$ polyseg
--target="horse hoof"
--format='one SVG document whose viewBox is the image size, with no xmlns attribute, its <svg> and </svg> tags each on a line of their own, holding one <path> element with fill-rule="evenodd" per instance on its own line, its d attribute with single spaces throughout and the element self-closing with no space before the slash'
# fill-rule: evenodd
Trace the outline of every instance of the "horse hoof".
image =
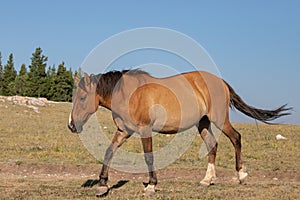
<svg viewBox="0 0 300 200">
<path fill-rule="evenodd" d="M 210 185 L 215 185 L 218 180 L 218 178 L 217 177 L 213 177 L 211 181 Z"/>
<path fill-rule="evenodd" d="M 144 189 L 144 193 L 143 194 L 144 196 L 148 196 L 154 194 L 155 192 L 155 185 L 153 185 L 147 184 L 149 185 L 145 188 Z"/>
<path fill-rule="evenodd" d="M 243 171 L 239 171 L 238 175 L 239 177 L 239 183 L 242 184 L 247 176 L 248 176 L 248 173 Z"/>
<path fill-rule="evenodd" d="M 109 190 L 108 186 L 98 186 L 96 189 L 96 196 L 99 197 L 100 197 L 107 194 L 109 191 Z"/>
<path fill-rule="evenodd" d="M 202 180 L 200 183 L 202 186 L 207 187 L 211 185 L 211 181 L 207 180 Z"/>
</svg>

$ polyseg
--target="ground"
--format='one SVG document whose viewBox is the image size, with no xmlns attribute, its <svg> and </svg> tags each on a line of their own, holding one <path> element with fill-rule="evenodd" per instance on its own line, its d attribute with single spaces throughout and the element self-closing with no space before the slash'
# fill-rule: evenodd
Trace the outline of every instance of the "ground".
<svg viewBox="0 0 300 200">
<path fill-rule="evenodd" d="M 158 171 L 159 183 L 157 189 L 157 193 L 152 197 L 158 199 L 241 199 L 266 199 L 265 196 L 269 199 L 295 199 L 299 198 L 300 180 L 300 172 L 282 172 L 278 171 L 274 172 L 266 171 L 261 170 L 251 174 L 243 185 L 238 184 L 233 170 L 225 169 L 218 169 L 218 179 L 216 184 L 207 188 L 200 185 L 199 182 L 204 175 L 204 171 L 195 169 L 191 170 L 181 169 L 164 169 Z M 6 199 L 33 199 L 79 199 L 94 198 L 95 184 L 97 181 L 100 165 L 92 164 L 87 165 L 43 164 L 24 164 L 18 165 L 14 163 L 0 163 L 1 170 L 0 175 L 1 182 L 0 185 L 1 198 Z M 111 170 L 109 183 L 112 188 L 109 194 L 103 199 L 144 199 L 142 191 L 144 186 L 142 182 L 147 182 L 148 179 L 147 174 L 132 174 Z"/>
<path fill-rule="evenodd" d="M 237 183 L 234 161 L 234 150 L 228 139 L 222 135 L 219 140 L 219 145 L 217 159 L 217 174 L 218 178 L 215 184 L 209 187 L 204 187 L 199 184 L 205 173 L 207 162 L 207 158 L 198 158 L 201 139 L 198 135 L 191 144 L 188 150 L 173 163 L 165 168 L 158 170 L 158 181 L 157 192 L 151 197 L 143 197 L 143 183 L 148 181 L 147 173 L 133 174 L 111 169 L 109 177 L 110 192 L 102 199 L 250 199 L 300 199 L 300 173 L 299 169 L 300 163 L 300 127 L 296 125 L 278 125 L 274 126 L 259 124 L 241 124 L 235 123 L 234 127 L 242 133 L 243 156 L 248 169 L 249 175 L 245 183 L 241 185 Z M 66 126 L 71 105 L 66 103 L 50 104 L 39 108 L 39 114 L 32 109 L 9 102 L 0 102 L 0 152 L 0 199 L 95 199 L 95 187 L 102 164 L 92 156 L 84 147 L 78 135 L 70 133 Z M 105 132 L 110 139 L 113 135 L 115 129 L 108 110 L 100 109 L 97 114 L 101 124 L 106 127 Z M 122 147 L 129 151 L 140 152 L 140 143 L 138 138 L 132 138 Z M 155 148 L 161 147 L 171 140 L 173 136 L 155 135 L 154 140 Z M 288 139 L 279 141 L 274 137 L 280 133 Z"/>
</svg>

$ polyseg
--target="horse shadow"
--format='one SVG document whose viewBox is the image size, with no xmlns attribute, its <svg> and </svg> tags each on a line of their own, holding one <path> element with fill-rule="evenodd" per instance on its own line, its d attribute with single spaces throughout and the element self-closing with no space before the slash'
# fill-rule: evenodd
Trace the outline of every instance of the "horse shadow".
<svg viewBox="0 0 300 200">
<path fill-rule="evenodd" d="M 108 195 L 109 191 L 114 190 L 112 189 L 117 189 L 121 187 L 130 181 L 128 180 L 121 180 L 119 181 L 115 184 L 113 186 L 109 187 L 108 191 L 102 195 L 100 196 L 103 197 L 104 197 Z M 80 186 L 86 188 L 91 188 L 99 183 L 99 180 L 96 180 L 90 179 L 86 181 Z"/>
</svg>

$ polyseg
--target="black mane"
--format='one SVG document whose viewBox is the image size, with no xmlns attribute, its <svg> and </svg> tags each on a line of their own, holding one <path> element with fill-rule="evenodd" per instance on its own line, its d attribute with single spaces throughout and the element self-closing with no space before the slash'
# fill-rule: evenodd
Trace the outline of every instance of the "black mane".
<svg viewBox="0 0 300 200">
<path fill-rule="evenodd" d="M 111 95 L 114 89 L 119 87 L 121 85 L 122 81 L 121 79 L 124 74 L 129 75 L 133 75 L 131 76 L 142 74 L 148 75 L 150 74 L 146 72 L 138 69 L 134 69 L 134 70 L 112 71 L 110 71 L 104 74 L 92 75 L 90 77 L 91 81 L 97 84 L 97 87 L 96 92 L 102 96 L 102 97 L 106 98 Z"/>
</svg>

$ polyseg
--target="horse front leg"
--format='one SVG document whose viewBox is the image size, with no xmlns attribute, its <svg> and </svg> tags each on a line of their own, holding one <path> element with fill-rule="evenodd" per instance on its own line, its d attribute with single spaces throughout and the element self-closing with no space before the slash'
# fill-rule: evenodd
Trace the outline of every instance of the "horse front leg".
<svg viewBox="0 0 300 200">
<path fill-rule="evenodd" d="M 149 175 L 149 182 L 147 186 L 144 190 L 145 194 L 151 194 L 155 192 L 155 187 L 157 183 L 157 179 L 154 167 L 154 160 L 152 148 L 152 137 L 153 136 L 149 135 L 146 137 L 145 138 L 142 134 L 141 138 L 144 152 L 144 156 L 146 164 L 147 164 Z"/>
<path fill-rule="evenodd" d="M 99 178 L 99 182 L 98 186 L 96 190 L 96 196 L 100 196 L 108 192 L 109 190 L 109 188 L 107 184 L 108 180 L 108 176 L 109 166 L 115 152 L 125 141 L 126 139 L 130 137 L 130 136 L 131 135 L 126 132 L 119 130 L 115 133 L 114 139 L 113 137 L 112 143 L 107 149 L 104 158 L 104 160 L 101 172 Z"/>
</svg>

